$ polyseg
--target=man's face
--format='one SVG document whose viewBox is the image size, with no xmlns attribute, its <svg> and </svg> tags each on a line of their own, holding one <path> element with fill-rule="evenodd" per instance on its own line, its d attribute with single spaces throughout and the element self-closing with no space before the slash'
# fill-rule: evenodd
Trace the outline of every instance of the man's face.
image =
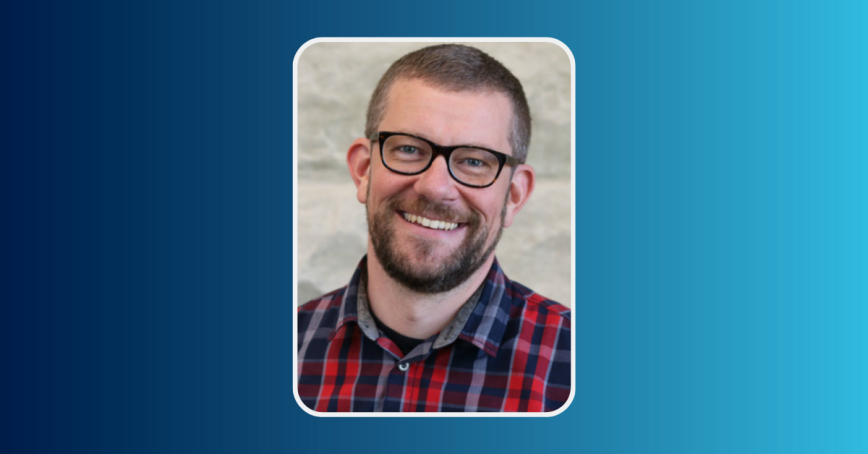
<svg viewBox="0 0 868 454">
<path fill-rule="evenodd" d="M 407 176 L 394 173 L 384 167 L 380 158 L 379 144 L 375 143 L 372 151 L 370 175 L 365 196 L 371 241 L 378 260 L 391 277 L 409 288 L 424 293 L 437 293 L 450 290 L 466 280 L 487 261 L 499 238 L 507 216 L 506 201 L 510 184 L 510 169 L 505 168 L 496 182 L 488 188 L 465 187 L 450 177 L 444 157 L 437 157 L 429 169 L 419 175 Z M 505 94 L 489 92 L 451 92 L 442 90 L 415 79 L 400 79 L 393 85 L 379 130 L 413 134 L 443 145 L 473 145 L 512 154 L 512 150 L 508 139 L 512 118 L 511 104 Z"/>
</svg>

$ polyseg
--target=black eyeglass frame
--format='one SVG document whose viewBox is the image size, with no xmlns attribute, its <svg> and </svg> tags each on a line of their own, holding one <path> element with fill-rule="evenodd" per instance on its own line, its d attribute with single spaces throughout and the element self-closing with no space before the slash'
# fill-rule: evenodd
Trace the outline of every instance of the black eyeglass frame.
<svg viewBox="0 0 868 454">
<path fill-rule="evenodd" d="M 428 170 L 438 155 L 443 155 L 450 175 L 454 180 L 463 185 L 474 188 L 485 188 L 494 184 L 501 173 L 505 163 L 515 167 L 522 164 L 519 160 L 509 155 L 493 150 L 477 146 L 468 145 L 446 146 L 439 145 L 427 139 L 410 134 L 398 132 L 379 131 L 369 139 L 372 141 L 378 141 L 382 163 L 386 168 L 395 173 L 409 176 L 421 174 Z M 473 185 L 462 181 L 456 177 L 451 168 L 451 155 L 453 151 L 462 148 L 470 148 L 482 150 L 492 153 L 499 160 L 499 167 L 493 180 L 489 183 L 485 185 Z M 420 140 L 431 146 L 432 152 L 431 160 L 425 167 L 416 172 L 404 172 L 393 169 L 386 162 L 382 148 L 384 143 L 388 138 L 396 135 L 407 136 Z"/>
</svg>

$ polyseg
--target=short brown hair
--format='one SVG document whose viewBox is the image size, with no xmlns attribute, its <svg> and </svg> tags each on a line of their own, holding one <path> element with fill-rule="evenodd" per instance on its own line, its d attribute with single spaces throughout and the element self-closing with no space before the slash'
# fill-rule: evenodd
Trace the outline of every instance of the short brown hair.
<svg viewBox="0 0 868 454">
<path fill-rule="evenodd" d="M 368 107 L 365 134 L 369 138 L 376 134 L 378 126 L 384 113 L 390 88 L 399 78 L 420 79 L 437 87 L 453 91 L 492 91 L 504 93 L 510 99 L 513 109 L 513 124 L 509 134 L 509 140 L 513 149 L 513 156 L 521 162 L 525 162 L 531 133 L 531 118 L 527 101 L 521 84 L 515 76 L 499 62 L 487 54 L 475 48 L 456 44 L 446 44 L 427 47 L 410 53 L 395 61 L 381 78 L 372 96 Z"/>
</svg>

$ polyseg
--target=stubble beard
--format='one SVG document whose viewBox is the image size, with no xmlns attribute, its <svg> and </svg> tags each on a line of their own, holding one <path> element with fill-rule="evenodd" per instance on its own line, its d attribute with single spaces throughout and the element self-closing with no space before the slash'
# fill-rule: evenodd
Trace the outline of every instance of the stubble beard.
<svg viewBox="0 0 868 454">
<path fill-rule="evenodd" d="M 486 247 L 487 232 L 482 223 L 482 217 L 478 212 L 459 213 L 449 207 L 431 202 L 422 197 L 405 203 L 397 199 L 386 200 L 377 212 L 372 213 L 372 209 L 366 204 L 370 238 L 378 261 L 390 277 L 405 287 L 418 293 L 435 294 L 450 291 L 463 283 L 483 265 L 495 248 L 501 237 L 506 213 L 506 203 L 501 212 L 500 224 L 492 243 Z M 411 212 L 430 218 L 454 220 L 461 218 L 466 225 L 467 232 L 461 244 L 445 258 L 435 260 L 432 256 L 440 244 L 436 241 L 419 238 L 414 238 L 412 244 L 405 245 L 411 250 L 399 251 L 395 240 L 394 227 L 396 222 L 405 222 L 395 219 L 398 210 Z M 414 254 L 418 262 L 431 264 L 426 268 L 415 265 L 407 254 Z"/>
</svg>

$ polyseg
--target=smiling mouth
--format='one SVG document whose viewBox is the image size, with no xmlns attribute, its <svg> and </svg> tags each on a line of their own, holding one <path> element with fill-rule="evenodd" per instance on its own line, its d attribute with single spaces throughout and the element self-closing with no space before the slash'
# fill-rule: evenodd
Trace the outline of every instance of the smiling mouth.
<svg viewBox="0 0 868 454">
<path fill-rule="evenodd" d="M 450 231 L 458 227 L 460 223 L 437 220 L 432 220 L 418 215 L 402 212 L 401 214 L 406 221 L 417 224 L 430 229 Z"/>
</svg>

